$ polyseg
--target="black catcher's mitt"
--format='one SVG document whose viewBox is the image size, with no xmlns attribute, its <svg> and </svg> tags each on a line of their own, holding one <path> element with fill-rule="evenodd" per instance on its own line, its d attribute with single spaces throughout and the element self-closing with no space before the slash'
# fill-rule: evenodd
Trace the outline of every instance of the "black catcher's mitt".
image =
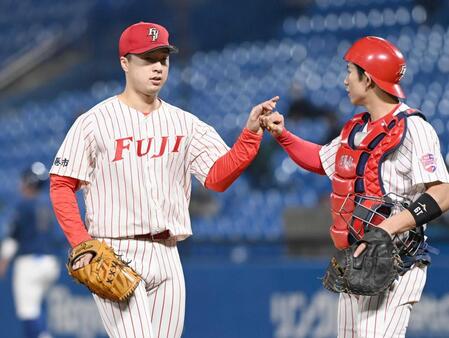
<svg viewBox="0 0 449 338">
<path fill-rule="evenodd" d="M 337 252 L 331 260 L 323 280 L 324 287 L 331 291 L 339 293 L 343 292 L 351 294 L 373 296 L 385 291 L 393 282 L 398 276 L 398 272 L 402 263 L 395 245 L 389 234 L 383 229 L 376 227 L 370 227 L 362 239 L 356 242 L 348 248 Z M 362 243 L 366 244 L 364 251 L 357 257 L 353 256 L 356 249 Z"/>
</svg>

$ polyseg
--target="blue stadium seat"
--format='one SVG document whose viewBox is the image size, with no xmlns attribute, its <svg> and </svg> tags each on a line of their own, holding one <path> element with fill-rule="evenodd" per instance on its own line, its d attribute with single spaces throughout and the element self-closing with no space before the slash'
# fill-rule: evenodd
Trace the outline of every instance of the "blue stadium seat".
<svg viewBox="0 0 449 338">
<path fill-rule="evenodd" d="M 294 90 L 298 90 L 313 103 L 321 107 L 333 107 L 339 121 L 344 121 L 358 111 L 349 101 L 343 85 L 346 70 L 342 55 L 354 40 L 365 34 L 380 34 L 397 43 L 408 61 L 408 71 L 403 81 L 409 105 L 422 109 L 440 136 L 444 156 L 448 159 L 449 125 L 449 83 L 446 78 L 449 71 L 449 30 L 439 25 L 423 25 L 428 14 L 424 8 L 409 0 L 317 0 L 316 5 L 300 16 L 284 19 L 279 39 L 263 42 L 247 42 L 237 45 L 229 45 L 220 51 L 198 52 L 182 66 L 172 65 L 170 78 L 162 93 L 163 99 L 181 106 L 215 127 L 229 145 L 233 143 L 244 125 L 252 105 L 275 95 L 282 96 L 277 108 L 285 115 L 295 95 Z M 269 159 L 274 178 L 271 189 L 261 191 L 254 187 L 243 177 L 224 194 L 214 194 L 222 207 L 217 215 L 208 219 L 193 219 L 193 229 L 198 238 L 211 239 L 234 239 L 239 238 L 276 240 L 283 236 L 282 211 L 285 207 L 314 206 L 330 192 L 330 186 L 328 178 L 307 173 L 301 169 L 279 148 Z M 18 175 L 16 168 L 20 164 L 25 165 L 30 156 L 36 156 L 49 163 L 77 115 L 100 100 L 117 93 L 121 90 L 121 84 L 115 80 L 96 82 L 88 90 L 63 93 L 46 103 L 27 103 L 15 113 L 0 116 L 0 146 L 10 150 L 7 155 L 0 153 L 0 181 L 5 182 L 0 191 L 0 197 L 15 194 Z M 5 0 L 0 6 L 0 10 L 19 15 L 32 10 L 36 18 L 47 16 L 46 20 L 36 20 L 36 24 L 28 27 L 10 26 L 0 31 L 0 42 L 6 51 L 26 41 L 32 32 L 35 36 L 61 29 L 62 17 L 87 10 L 88 0 L 71 4 L 56 4 L 50 12 L 42 13 L 36 1 L 26 1 L 16 8 L 16 2 Z M 288 127 L 292 132 L 320 144 L 330 127 L 326 121 L 309 121 L 302 119 L 297 125 L 287 117 Z M 0 56 L 4 59 L 8 55 L 1 51 Z"/>
</svg>

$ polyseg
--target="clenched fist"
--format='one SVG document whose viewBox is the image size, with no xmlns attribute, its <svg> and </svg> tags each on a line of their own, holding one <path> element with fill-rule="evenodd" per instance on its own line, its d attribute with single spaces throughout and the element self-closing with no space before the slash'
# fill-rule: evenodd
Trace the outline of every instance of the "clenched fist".
<svg viewBox="0 0 449 338">
<path fill-rule="evenodd" d="M 280 136 L 284 128 L 284 117 L 278 112 L 272 112 L 274 113 L 263 115 L 262 114 L 259 118 L 260 126 L 265 129 L 271 134 L 275 137 L 276 137 Z"/>
</svg>

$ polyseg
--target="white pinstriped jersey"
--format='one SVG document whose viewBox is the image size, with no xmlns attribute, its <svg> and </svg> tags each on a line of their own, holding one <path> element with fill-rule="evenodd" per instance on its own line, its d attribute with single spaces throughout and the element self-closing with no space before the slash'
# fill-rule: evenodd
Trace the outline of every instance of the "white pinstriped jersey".
<svg viewBox="0 0 449 338">
<path fill-rule="evenodd" d="M 407 118 L 407 131 L 403 143 L 395 151 L 388 155 L 382 164 L 381 173 L 383 183 L 386 193 L 393 193 L 404 197 L 413 201 L 417 198 L 426 190 L 425 184 L 438 181 L 449 183 L 449 175 L 443 158 L 441 154 L 439 140 L 435 131 L 431 125 L 419 116 L 411 116 Z M 323 167 L 328 177 L 332 177 L 335 171 L 335 160 L 337 151 L 340 145 L 340 137 L 337 137 L 331 142 L 320 149 L 320 156 Z M 402 103 L 397 109 L 395 114 L 410 109 L 406 104 Z"/>
<path fill-rule="evenodd" d="M 360 296 L 340 293 L 338 309 L 338 338 L 356 337 L 361 338 L 389 337 L 404 338 L 406 332 L 413 304 L 419 301 L 426 281 L 426 267 L 421 265 L 414 265 L 411 269 L 397 279 L 387 291 L 375 296 Z M 381 169 L 381 176 L 386 193 L 393 193 L 411 200 L 416 200 L 426 189 L 424 184 L 438 181 L 449 183 L 449 176 L 440 149 L 439 141 L 436 133 L 432 126 L 419 116 L 411 116 L 406 119 L 407 129 L 405 137 L 401 145 L 384 159 Z M 331 178 L 335 171 L 335 164 L 336 154 L 342 140 L 338 137 L 330 143 L 322 147 L 320 154 L 323 167 L 327 175 Z M 397 109 L 395 113 L 407 110 L 409 106 L 402 104 Z M 393 210 L 394 214 L 400 210 Z"/>
<path fill-rule="evenodd" d="M 179 240 L 184 239 L 192 234 L 188 207 L 190 199 L 192 173 L 203 185 L 210 169 L 217 159 L 226 153 L 229 148 L 214 129 L 193 115 L 163 101 L 159 109 L 146 115 L 126 105 L 115 96 L 100 103 L 78 118 L 69 131 L 56 156 L 50 172 L 58 175 L 71 177 L 81 180 L 86 207 L 85 223 L 89 233 L 94 237 L 104 237 L 115 238 L 132 236 L 137 234 L 158 233 L 167 229 Z"/>
</svg>

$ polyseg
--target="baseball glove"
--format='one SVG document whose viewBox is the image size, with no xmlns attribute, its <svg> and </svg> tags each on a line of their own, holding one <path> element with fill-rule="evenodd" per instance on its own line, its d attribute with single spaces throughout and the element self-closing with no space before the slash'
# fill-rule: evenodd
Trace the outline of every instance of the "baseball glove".
<svg viewBox="0 0 449 338">
<path fill-rule="evenodd" d="M 103 298 L 115 301 L 123 301 L 131 296 L 141 279 L 141 277 L 125 262 L 103 241 L 101 242 L 95 239 L 84 242 L 73 248 L 68 258 L 67 268 L 70 276 L 78 282 L 83 284 L 92 292 Z M 89 264 L 75 270 L 73 269 L 73 265 L 77 258 L 87 253 L 94 255 Z"/>
<path fill-rule="evenodd" d="M 339 293 L 342 292 L 351 294 L 373 296 L 385 291 L 393 282 L 398 276 L 400 267 L 402 262 L 398 254 L 398 251 L 389 234 L 383 229 L 376 227 L 370 227 L 362 239 L 356 242 L 346 249 L 338 252 L 331 260 L 328 268 L 323 279 L 323 283 L 324 287 L 331 291 Z M 354 252 L 361 243 L 366 243 L 366 248 L 358 257 L 354 257 Z"/>
</svg>

